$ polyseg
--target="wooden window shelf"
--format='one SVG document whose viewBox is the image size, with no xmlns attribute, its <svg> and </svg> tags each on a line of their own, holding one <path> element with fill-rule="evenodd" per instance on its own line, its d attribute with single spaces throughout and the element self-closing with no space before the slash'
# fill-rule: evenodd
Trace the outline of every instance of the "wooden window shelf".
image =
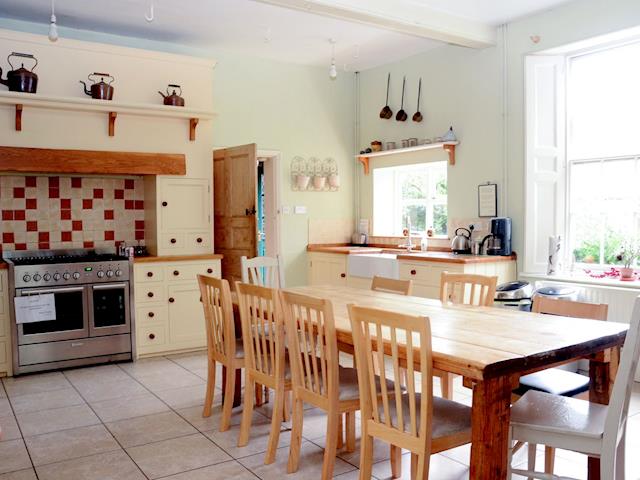
<svg viewBox="0 0 640 480">
<path fill-rule="evenodd" d="M 434 149 L 444 149 L 448 154 L 450 165 L 455 165 L 455 149 L 460 142 L 457 141 L 453 142 L 441 142 L 410 147 L 383 151 L 357 155 L 356 157 L 362 164 L 364 169 L 364 173 L 368 175 L 370 170 L 370 160 L 373 158 L 392 155 L 415 152 Z"/>
<path fill-rule="evenodd" d="M 188 133 L 190 141 L 195 141 L 196 135 L 196 127 L 199 122 L 213 119 L 216 114 L 208 110 L 198 110 L 179 107 L 160 105 L 126 103 L 114 101 L 104 101 L 85 98 L 63 97 L 15 92 L 0 92 L 0 105 L 8 105 L 15 106 L 15 131 L 21 131 L 23 127 L 22 114 L 26 108 L 36 108 L 74 111 L 103 112 L 107 114 L 108 124 L 108 136 L 115 136 L 115 122 L 118 114 L 151 117 L 158 117 L 184 119 L 188 121 Z"/>
</svg>

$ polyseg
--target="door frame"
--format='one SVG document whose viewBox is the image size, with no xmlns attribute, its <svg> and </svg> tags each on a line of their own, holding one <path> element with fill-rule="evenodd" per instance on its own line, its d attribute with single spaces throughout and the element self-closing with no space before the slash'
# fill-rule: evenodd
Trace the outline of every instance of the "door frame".
<svg viewBox="0 0 640 480">
<path fill-rule="evenodd" d="M 276 150 L 262 149 L 258 148 L 257 153 L 258 160 L 270 164 L 271 169 L 274 174 L 268 178 L 266 174 L 267 169 L 265 164 L 265 182 L 270 179 L 270 189 L 273 193 L 272 207 L 276 218 L 274 235 L 275 237 L 275 255 L 282 257 L 282 222 L 281 199 L 281 152 Z M 265 210 L 268 210 L 265 203 Z"/>
</svg>

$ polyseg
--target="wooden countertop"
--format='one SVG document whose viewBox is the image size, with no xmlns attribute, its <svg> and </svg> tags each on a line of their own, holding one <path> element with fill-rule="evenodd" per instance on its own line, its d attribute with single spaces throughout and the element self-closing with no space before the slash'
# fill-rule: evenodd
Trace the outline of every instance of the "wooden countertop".
<svg viewBox="0 0 640 480">
<path fill-rule="evenodd" d="M 223 258 L 223 255 L 219 254 L 200 254 L 196 255 L 182 255 L 160 256 L 156 256 L 134 257 L 134 263 L 143 263 L 166 262 L 191 261 L 208 260 L 218 260 Z"/>
<path fill-rule="evenodd" d="M 309 244 L 307 247 L 307 251 L 312 252 L 324 253 L 345 254 L 374 253 L 381 253 L 384 249 L 380 247 L 357 246 L 341 244 Z"/>
<path fill-rule="evenodd" d="M 8 264 L 5 262 L 1 260 L 0 261 L 0 270 L 8 269 Z"/>
</svg>

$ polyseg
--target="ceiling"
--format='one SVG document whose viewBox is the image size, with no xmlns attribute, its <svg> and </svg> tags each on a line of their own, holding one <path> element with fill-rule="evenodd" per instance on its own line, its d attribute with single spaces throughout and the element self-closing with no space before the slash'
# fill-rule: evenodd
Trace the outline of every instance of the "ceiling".
<svg viewBox="0 0 640 480">
<path fill-rule="evenodd" d="M 144 18 L 150 0 L 111 0 L 104 2 L 81 0 L 56 0 L 56 15 L 60 26 L 182 44 L 203 49 L 217 49 L 296 64 L 326 66 L 331 60 L 330 37 L 336 40 L 336 58 L 339 69 L 360 70 L 395 61 L 420 53 L 444 44 L 438 41 L 367 25 L 249 0 L 154 0 L 155 20 L 149 24 Z M 403 0 L 418 6 L 423 6 L 455 16 L 493 25 L 565 2 L 564 0 Z M 47 30 L 50 0 L 1 0 L 0 5 L 0 16 L 43 24 L 43 35 Z"/>
</svg>

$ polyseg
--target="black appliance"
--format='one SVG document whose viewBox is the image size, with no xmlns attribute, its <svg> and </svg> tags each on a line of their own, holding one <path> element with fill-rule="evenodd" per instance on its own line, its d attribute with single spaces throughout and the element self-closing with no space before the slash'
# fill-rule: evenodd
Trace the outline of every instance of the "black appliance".
<svg viewBox="0 0 640 480">
<path fill-rule="evenodd" d="M 491 219 L 491 238 L 486 249 L 486 255 L 507 256 L 512 255 L 512 225 L 511 218 L 507 217 L 499 217 Z"/>
</svg>

